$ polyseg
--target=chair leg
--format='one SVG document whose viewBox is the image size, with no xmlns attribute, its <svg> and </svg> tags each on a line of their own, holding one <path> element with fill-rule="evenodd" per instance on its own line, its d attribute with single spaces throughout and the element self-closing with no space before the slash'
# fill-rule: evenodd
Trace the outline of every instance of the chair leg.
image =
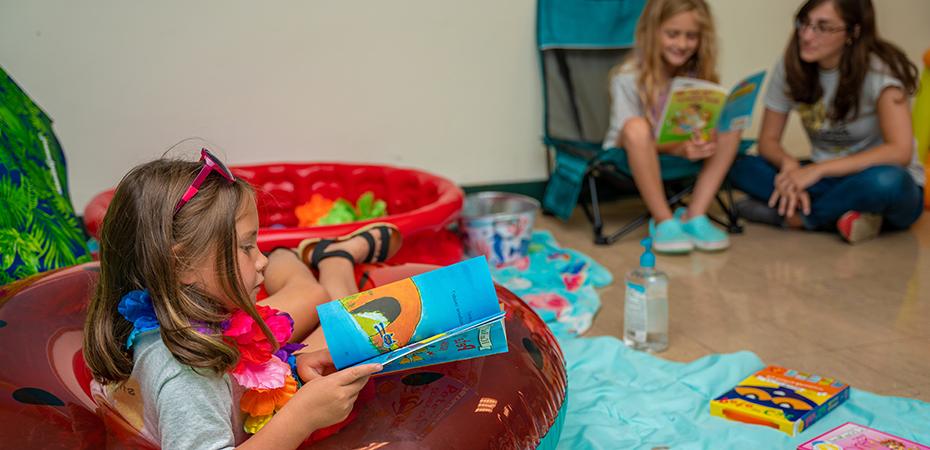
<svg viewBox="0 0 930 450">
<path fill-rule="evenodd" d="M 673 208 L 679 204 L 685 204 L 683 199 L 692 192 L 694 188 L 694 184 L 689 184 L 688 186 L 675 194 L 668 198 L 668 204 Z"/>
<path fill-rule="evenodd" d="M 727 181 L 725 190 L 727 197 L 727 202 L 728 206 L 727 210 L 730 218 L 731 227 L 730 228 L 730 232 L 736 234 L 743 233 L 744 229 L 739 220 L 740 218 L 738 210 L 735 207 L 735 203 L 733 199 L 732 185 Z"/>
<path fill-rule="evenodd" d="M 650 216 L 648 213 L 639 216 L 621 228 L 609 234 L 604 234 L 604 226 L 603 217 L 601 213 L 600 202 L 596 180 L 596 174 L 592 172 L 585 176 L 587 184 L 589 198 L 587 202 L 582 202 L 582 208 L 587 218 L 592 225 L 593 241 L 596 245 L 611 245 L 625 235 L 628 234 L 646 222 Z"/>
<path fill-rule="evenodd" d="M 637 217 L 620 229 L 607 236 L 601 236 L 601 240 L 595 240 L 595 243 L 599 245 L 608 245 L 613 243 L 622 237 L 646 223 L 651 216 L 648 212 Z"/>
<path fill-rule="evenodd" d="M 601 245 L 611 244 L 632 231 L 646 223 L 652 215 L 647 212 L 637 217 L 618 230 L 606 236 L 601 235 L 595 238 L 595 243 Z M 683 203 L 683 199 L 693 191 L 693 183 L 685 188 L 669 197 L 668 201 L 670 205 L 675 205 Z"/>
<path fill-rule="evenodd" d="M 603 231 L 603 219 L 601 214 L 599 198 L 595 176 L 589 173 L 586 177 L 588 186 L 590 205 L 587 202 L 583 203 L 583 209 L 589 221 L 592 225 L 594 243 L 598 245 L 603 245 L 607 243 Z"/>
<path fill-rule="evenodd" d="M 726 218 L 726 222 L 715 217 L 711 216 L 711 219 L 727 229 L 730 234 L 741 234 L 744 230 L 743 226 L 739 223 L 739 215 L 735 207 L 733 207 L 734 202 L 733 201 L 732 188 L 729 184 L 725 182 L 724 193 L 727 197 L 727 203 L 723 202 L 720 191 L 715 197 L 718 204 L 724 212 Z"/>
</svg>

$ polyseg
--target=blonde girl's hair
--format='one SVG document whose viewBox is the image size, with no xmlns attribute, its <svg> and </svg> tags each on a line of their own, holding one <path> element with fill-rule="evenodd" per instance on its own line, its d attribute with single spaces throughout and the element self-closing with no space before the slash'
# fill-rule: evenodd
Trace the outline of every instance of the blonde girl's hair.
<svg viewBox="0 0 930 450">
<path fill-rule="evenodd" d="M 130 376 L 133 365 L 132 352 L 126 349 L 126 342 L 133 325 L 121 316 L 117 308 L 122 296 L 135 289 L 148 289 L 160 327 L 161 338 L 168 349 L 179 362 L 195 368 L 208 369 L 221 373 L 234 366 L 240 356 L 236 348 L 223 340 L 220 330 L 221 323 L 230 316 L 230 308 L 240 308 L 254 318 L 270 341 L 278 346 L 270 330 L 258 314 L 246 287 L 242 285 L 237 259 L 239 245 L 235 227 L 239 215 L 255 205 L 254 192 L 249 184 L 239 179 L 232 183 L 214 173 L 208 176 L 195 196 L 175 216 L 174 207 L 201 168 L 201 163 L 167 159 L 161 159 L 135 167 L 119 183 L 104 219 L 100 239 L 100 275 L 95 294 L 90 303 L 84 329 L 84 357 L 95 379 L 104 384 L 124 381 Z M 186 285 L 181 282 L 182 275 L 210 263 L 210 256 L 224 298 L 216 298 L 197 285 Z"/>
<path fill-rule="evenodd" d="M 713 82 L 719 82 L 719 77 L 716 71 L 717 53 L 716 33 L 711 10 L 704 0 L 649 0 L 640 17 L 636 27 L 634 49 L 623 63 L 616 66 L 611 70 L 609 79 L 632 66 L 638 66 L 639 75 L 638 82 L 640 99 L 646 111 L 651 112 L 656 108 L 660 91 L 669 80 L 664 72 L 664 66 L 659 35 L 661 24 L 678 14 L 688 12 L 694 12 L 700 29 L 700 41 L 695 55 L 674 73 L 669 76 L 689 76 Z M 651 123 L 653 118 L 647 113 L 646 118 Z"/>
</svg>

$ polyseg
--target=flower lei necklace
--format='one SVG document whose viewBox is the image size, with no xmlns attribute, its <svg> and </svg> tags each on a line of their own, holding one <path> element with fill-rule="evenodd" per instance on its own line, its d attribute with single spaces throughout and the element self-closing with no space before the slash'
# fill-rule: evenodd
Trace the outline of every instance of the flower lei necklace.
<svg viewBox="0 0 930 450">
<path fill-rule="evenodd" d="M 255 434 L 289 401 L 299 388 L 294 352 L 304 347 L 304 344 L 286 343 L 293 331 L 293 321 L 288 314 L 266 306 L 256 305 L 257 311 L 277 341 L 286 344 L 273 353 L 273 346 L 254 319 L 242 310 L 236 310 L 221 326 L 224 341 L 238 348 L 240 356 L 238 363 L 228 372 L 245 389 L 240 401 L 240 408 L 244 414 L 244 428 L 247 433 Z M 147 290 L 134 290 L 123 296 L 118 306 L 119 313 L 134 326 L 127 340 L 126 348 L 130 349 L 141 333 L 159 329 L 159 324 Z M 195 325 L 199 332 L 209 333 L 209 328 Z"/>
</svg>

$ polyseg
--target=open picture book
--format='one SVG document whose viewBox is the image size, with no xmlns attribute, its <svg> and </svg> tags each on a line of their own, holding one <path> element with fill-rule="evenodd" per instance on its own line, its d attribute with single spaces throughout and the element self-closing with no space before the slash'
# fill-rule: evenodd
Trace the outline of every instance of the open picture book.
<svg viewBox="0 0 930 450">
<path fill-rule="evenodd" d="M 755 102 L 765 76 L 765 70 L 749 76 L 738 83 L 729 92 L 718 84 L 694 78 L 677 77 L 672 80 L 664 109 L 656 129 L 656 144 L 674 143 L 686 141 L 697 135 L 706 140 L 714 129 L 720 132 L 745 129 L 749 127 Z"/>
<path fill-rule="evenodd" d="M 503 353 L 508 350 L 504 325 L 504 313 L 501 309 L 488 265 L 484 257 L 477 257 L 320 305 L 317 310 L 328 348 L 337 369 L 377 362 L 384 366 L 383 373 Z"/>
</svg>

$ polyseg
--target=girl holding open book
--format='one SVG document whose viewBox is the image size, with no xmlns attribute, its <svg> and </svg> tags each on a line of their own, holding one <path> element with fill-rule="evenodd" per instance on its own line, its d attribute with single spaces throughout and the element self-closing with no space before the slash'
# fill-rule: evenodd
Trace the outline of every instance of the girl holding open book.
<svg viewBox="0 0 930 450">
<path fill-rule="evenodd" d="M 776 65 L 767 91 L 759 144 L 759 156 L 743 157 L 735 163 L 731 173 L 733 184 L 751 196 L 737 205 L 742 216 L 754 221 L 807 230 L 835 230 L 851 244 L 875 236 L 883 229 L 906 229 L 921 215 L 923 202 L 923 169 L 916 159 L 908 96 L 915 93 L 918 70 L 898 47 L 880 38 L 876 29 L 875 14 L 871 0 L 807 0 L 795 15 L 795 31 L 782 58 Z M 790 110 L 797 110 L 812 146 L 812 163 L 803 165 L 783 147 L 781 141 Z"/>
<path fill-rule="evenodd" d="M 686 253 L 695 248 L 702 250 L 722 250 L 729 246 L 728 234 L 711 224 L 706 212 L 736 155 L 740 139 L 739 130 L 705 136 L 696 131 L 691 140 L 680 143 L 657 145 L 655 135 L 672 79 L 679 75 L 717 82 L 716 62 L 717 50 L 715 29 L 710 9 L 703 0 L 649 0 L 637 24 L 635 49 L 625 61 L 613 69 L 610 76 L 611 114 L 609 128 L 604 143 L 605 148 L 617 147 L 625 149 L 635 183 L 652 216 L 650 231 L 656 251 L 666 253 Z M 667 201 L 660 172 L 659 154 L 666 154 L 703 162 L 688 209 L 680 208 L 673 213 Z"/>
<path fill-rule="evenodd" d="M 205 148 L 199 162 L 161 159 L 135 167 L 120 181 L 103 222 L 100 243 L 100 274 L 97 290 L 90 303 L 84 330 L 83 355 L 95 379 L 95 397 L 102 398 L 127 417 L 147 440 L 164 448 L 295 448 L 315 431 L 345 420 L 370 375 L 382 369 L 380 364 L 360 365 L 329 374 L 322 371 L 333 363 L 326 349 L 298 355 L 302 339 L 313 348 L 316 322 L 313 305 L 355 292 L 353 264 L 365 260 L 384 260 L 397 250 L 401 236 L 388 224 L 372 224 L 340 238 L 305 242 L 301 249 L 321 275 L 319 283 L 291 251 L 275 251 L 268 258 L 257 249 L 258 217 L 255 195 L 250 185 L 237 177 Z M 256 305 L 256 296 L 262 283 L 271 296 Z"/>
</svg>

